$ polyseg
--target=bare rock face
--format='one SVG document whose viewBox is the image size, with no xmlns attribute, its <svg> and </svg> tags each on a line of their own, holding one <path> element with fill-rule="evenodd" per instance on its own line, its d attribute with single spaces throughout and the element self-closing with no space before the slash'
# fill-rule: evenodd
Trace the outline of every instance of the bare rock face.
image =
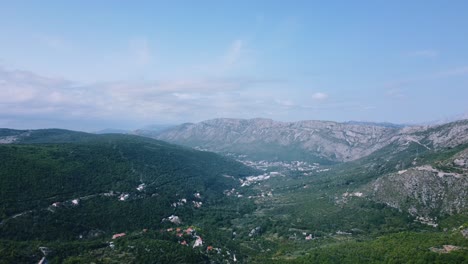
<svg viewBox="0 0 468 264">
<path fill-rule="evenodd" d="M 376 124 L 341 123 L 326 121 L 279 122 L 268 119 L 214 119 L 194 124 L 188 123 L 165 130 L 151 137 L 179 144 L 220 152 L 230 152 L 238 154 L 251 156 L 260 152 L 266 156 L 279 159 L 278 155 L 285 152 L 292 156 L 306 157 L 308 155 L 335 162 L 343 162 L 355 160 L 368 155 L 394 142 L 400 144 L 402 148 L 411 143 L 416 143 L 429 149 L 455 146 L 468 142 L 468 120 L 461 121 L 439 126 L 417 126 L 409 127 L 387 126 Z"/>
<path fill-rule="evenodd" d="M 451 245 L 443 245 L 442 248 L 432 247 L 428 249 L 432 251 L 433 252 L 438 253 L 445 254 L 449 253 L 453 251 L 456 251 L 464 249 L 465 248 L 457 246 Z"/>
<path fill-rule="evenodd" d="M 30 132 L 28 131 L 23 131 L 8 129 L 0 129 L 0 144 L 9 144 L 14 143 L 21 139 L 21 138 L 26 137 L 30 135 Z"/>
<path fill-rule="evenodd" d="M 14 143 L 17 139 L 19 137 L 15 136 L 7 136 L 0 138 L 0 144 L 7 144 Z"/>
<path fill-rule="evenodd" d="M 468 170 L 468 149 L 464 149 L 466 150 L 462 151 L 455 156 L 453 161 L 453 165 L 460 168 Z"/>
<path fill-rule="evenodd" d="M 444 172 L 429 165 L 425 165 L 389 174 L 379 178 L 370 184 L 364 192 L 372 199 L 403 211 L 406 211 L 415 216 L 426 216 L 443 213 L 444 214 L 454 214 L 466 212 L 468 209 L 468 174 L 464 173 Z"/>
<path fill-rule="evenodd" d="M 460 232 L 464 238 L 468 239 L 468 228 L 467 228 L 460 230 Z"/>
<path fill-rule="evenodd" d="M 442 147 L 454 147 L 458 145 L 464 144 L 468 142 L 468 124 L 467 119 L 463 121 L 454 122 L 446 125 L 439 126 L 430 128 L 427 132 L 431 134 L 426 138 L 437 148 Z"/>
</svg>

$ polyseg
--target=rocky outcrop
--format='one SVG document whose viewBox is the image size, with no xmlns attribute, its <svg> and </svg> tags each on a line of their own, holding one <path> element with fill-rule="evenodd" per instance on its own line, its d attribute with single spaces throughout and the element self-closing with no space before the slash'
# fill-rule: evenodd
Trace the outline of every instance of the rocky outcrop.
<svg viewBox="0 0 468 264">
<path fill-rule="evenodd" d="M 424 165 L 389 174 L 379 178 L 373 182 L 363 191 L 369 198 L 409 213 L 415 216 L 421 216 L 425 217 L 442 214 L 455 214 L 468 212 L 468 174 L 462 173 L 446 172 L 428 165 Z"/>
</svg>

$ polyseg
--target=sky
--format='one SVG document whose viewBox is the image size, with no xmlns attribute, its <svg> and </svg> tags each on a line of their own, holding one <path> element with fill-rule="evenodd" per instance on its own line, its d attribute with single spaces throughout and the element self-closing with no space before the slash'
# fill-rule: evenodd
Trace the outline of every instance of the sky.
<svg viewBox="0 0 468 264">
<path fill-rule="evenodd" d="M 134 129 L 154 124 L 172 124 L 201 121 L 214 118 L 269 118 L 281 121 L 313 120 L 391 122 L 396 123 L 420 123 L 468 116 L 468 1 L 398 1 L 365 0 L 351 1 L 260 1 L 177 1 L 51 1 L 16 1 L 2 1 L 0 8 L 0 127 L 21 128 L 46 128 L 53 127 L 90 131 L 108 128 Z"/>
</svg>

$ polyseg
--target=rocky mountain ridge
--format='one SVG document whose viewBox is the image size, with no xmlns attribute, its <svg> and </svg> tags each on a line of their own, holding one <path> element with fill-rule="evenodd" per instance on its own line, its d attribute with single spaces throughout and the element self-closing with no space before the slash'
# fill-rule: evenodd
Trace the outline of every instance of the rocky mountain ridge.
<svg viewBox="0 0 468 264">
<path fill-rule="evenodd" d="M 359 159 L 394 142 L 398 142 L 402 147 L 410 142 L 415 142 L 429 148 L 451 147 L 468 142 L 468 119 L 437 126 L 412 126 L 404 127 L 362 123 L 340 123 L 328 121 L 314 121 L 282 122 L 262 118 L 250 119 L 234 119 L 222 118 L 209 120 L 197 123 L 188 123 L 177 126 L 155 133 L 148 133 L 144 131 L 135 131 L 134 133 L 178 144 L 206 149 L 211 151 L 237 154 L 250 156 L 250 158 L 282 159 L 281 152 L 288 152 L 288 156 L 298 157 L 304 159 L 320 159 L 332 162 L 345 162 Z M 259 151 L 263 152 L 258 155 Z"/>
</svg>

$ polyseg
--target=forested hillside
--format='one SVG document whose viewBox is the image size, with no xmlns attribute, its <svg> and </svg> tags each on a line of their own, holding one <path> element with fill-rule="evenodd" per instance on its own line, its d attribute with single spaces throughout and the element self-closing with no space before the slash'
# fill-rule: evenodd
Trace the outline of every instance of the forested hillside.
<svg viewBox="0 0 468 264">
<path fill-rule="evenodd" d="M 7 144 L 0 145 L 0 197 L 1 201 L 0 244 L 0 263 L 35 263 L 44 257 L 51 263 L 312 263 L 412 263 L 462 263 L 468 260 L 468 217 L 466 204 L 467 144 L 448 144 L 439 138 L 452 135 L 459 126 L 449 125 L 417 134 L 418 138 L 400 138 L 365 157 L 349 162 L 334 165 L 302 162 L 251 161 L 234 155 L 240 162 L 209 152 L 196 150 L 138 136 L 111 134 L 98 135 L 62 130 L 0 130 L 0 140 Z M 434 132 L 442 135 L 434 138 Z"/>
<path fill-rule="evenodd" d="M 60 130 L 44 130 L 40 131 L 3 131 L 4 135 L 23 135 L 16 140 L 16 144 L 8 144 L 0 145 L 0 214 L 1 218 L 0 229 L 1 239 L 12 241 L 52 241 L 87 241 L 91 239 L 110 239 L 113 233 L 128 232 L 140 232 L 144 229 L 154 230 L 174 226 L 174 223 L 164 220 L 173 215 L 177 216 L 184 225 L 199 224 L 220 221 L 231 214 L 242 214 L 253 208 L 247 204 L 236 204 L 236 210 L 229 199 L 223 199 L 223 190 L 235 188 L 240 185 L 238 178 L 256 174 L 256 170 L 212 153 L 198 151 L 165 143 L 160 141 L 135 136 L 117 135 L 96 135 Z M 12 242 L 4 242 L 10 245 L 18 245 Z M 215 207 L 220 210 L 210 210 Z M 160 238 L 163 242 L 168 239 Z"/>
</svg>

